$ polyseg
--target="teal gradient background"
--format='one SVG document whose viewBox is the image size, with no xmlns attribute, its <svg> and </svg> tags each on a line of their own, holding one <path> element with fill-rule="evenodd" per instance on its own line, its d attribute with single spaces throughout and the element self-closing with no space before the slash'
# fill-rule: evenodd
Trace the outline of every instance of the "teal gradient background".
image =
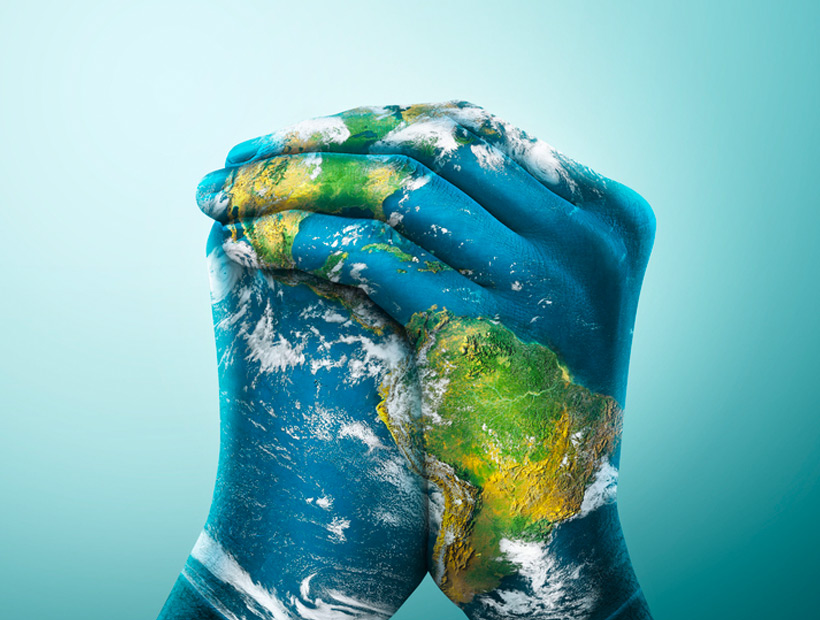
<svg viewBox="0 0 820 620">
<path fill-rule="evenodd" d="M 619 494 L 620 513 L 635 569 L 657 620 L 812 617 L 818 608 L 820 425 L 816 392 L 820 335 L 818 178 L 820 86 L 818 81 L 820 4 L 807 2 L 525 2 L 142 2 L 133 4 L 82 1 L 4 4 L 0 11 L 0 145 L 3 214 L 0 385 L 0 596 L 4 618 L 155 619 L 205 520 L 215 477 L 218 447 L 217 376 L 204 249 L 210 223 L 195 207 L 194 190 L 201 175 L 220 166 L 231 145 L 297 121 L 362 105 L 467 99 L 554 145 L 561 151 L 640 192 L 655 209 L 659 226 L 638 312 L 629 381 Z M 427 579 L 394 618 L 452 620 L 465 617 Z"/>
</svg>

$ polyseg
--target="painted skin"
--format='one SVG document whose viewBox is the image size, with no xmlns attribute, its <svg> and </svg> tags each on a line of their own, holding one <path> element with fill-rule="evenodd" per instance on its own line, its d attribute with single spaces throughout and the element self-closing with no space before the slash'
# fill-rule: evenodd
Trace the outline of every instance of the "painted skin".
<svg viewBox="0 0 820 620">
<path fill-rule="evenodd" d="M 640 286 L 654 239 L 654 215 L 636 193 L 589 170 L 470 103 L 453 103 L 357 109 L 299 125 L 236 147 L 228 157 L 228 167 L 205 178 L 197 191 L 200 208 L 223 225 L 221 247 L 234 262 L 252 269 L 299 272 L 330 283 L 357 287 L 406 330 L 415 362 L 395 367 L 380 380 L 378 414 L 410 466 L 438 495 L 438 510 L 432 510 L 428 567 L 442 590 L 472 618 L 533 617 L 650 617 L 631 568 L 613 504 L 629 351 Z M 392 405 L 420 384 L 420 415 L 408 415 Z"/>
<path fill-rule="evenodd" d="M 224 254 L 222 225 L 215 225 L 207 245 L 219 380 L 220 452 L 215 488 L 208 519 L 161 613 L 161 620 L 333 618 L 389 619 L 426 575 L 427 515 L 426 481 L 412 469 L 423 461 L 423 454 L 401 450 L 377 411 L 383 399 L 379 387 L 407 367 L 412 355 L 401 327 L 373 305 L 359 289 L 332 284 L 295 272 L 273 272 L 243 267 Z M 390 404 L 391 419 L 401 418 L 403 408 L 393 399 Z M 412 385 L 400 394 L 412 403 L 420 400 Z"/>
</svg>

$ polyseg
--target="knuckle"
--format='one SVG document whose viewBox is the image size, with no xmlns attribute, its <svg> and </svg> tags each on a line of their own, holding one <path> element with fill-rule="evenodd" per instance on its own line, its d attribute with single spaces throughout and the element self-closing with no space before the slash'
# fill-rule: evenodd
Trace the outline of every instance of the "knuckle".
<svg viewBox="0 0 820 620">
<path fill-rule="evenodd" d="M 417 160 L 406 154 L 396 154 L 390 156 L 396 168 L 405 174 L 407 174 L 416 179 L 428 173 L 429 171 L 426 167 Z"/>
<path fill-rule="evenodd" d="M 654 240 L 656 228 L 656 218 L 654 212 L 646 200 L 638 193 L 626 186 L 613 181 L 608 188 L 615 228 L 631 261 L 636 267 L 640 267 L 647 261 Z"/>
</svg>

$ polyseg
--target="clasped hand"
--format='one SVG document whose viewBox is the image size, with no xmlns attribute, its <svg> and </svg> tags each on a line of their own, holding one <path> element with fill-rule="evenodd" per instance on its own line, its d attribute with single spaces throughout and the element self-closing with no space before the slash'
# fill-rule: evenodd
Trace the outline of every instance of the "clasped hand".
<svg viewBox="0 0 820 620">
<path fill-rule="evenodd" d="M 500 560 L 502 539 L 545 537 L 556 524 L 579 514 L 590 486 L 616 460 L 631 338 L 639 291 L 654 236 L 654 216 L 646 203 L 631 190 L 597 174 L 478 107 L 461 101 L 440 104 L 357 108 L 327 118 L 314 119 L 232 149 L 225 168 L 210 174 L 198 186 L 199 208 L 222 225 L 224 252 L 241 265 L 280 272 L 297 271 L 337 284 L 357 287 L 404 328 L 416 354 L 416 373 L 391 382 L 384 392 L 404 389 L 402 381 L 420 380 L 422 417 L 403 419 L 382 406 L 379 413 L 396 440 L 410 437 L 427 456 L 415 468 L 444 493 L 445 513 L 433 553 L 440 566 L 437 581 L 452 600 L 461 603 L 496 586 L 513 568 Z"/>
</svg>

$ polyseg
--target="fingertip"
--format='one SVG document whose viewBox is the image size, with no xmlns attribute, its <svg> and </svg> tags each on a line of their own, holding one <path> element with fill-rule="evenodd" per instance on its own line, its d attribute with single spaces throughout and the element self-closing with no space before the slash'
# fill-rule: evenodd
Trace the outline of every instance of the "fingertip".
<svg viewBox="0 0 820 620">
<path fill-rule="evenodd" d="M 208 174 L 202 179 L 197 187 L 196 194 L 196 201 L 198 206 L 205 214 L 214 219 L 220 221 L 225 221 L 229 204 L 229 198 L 227 194 L 223 189 L 226 181 L 231 173 L 226 169 L 221 169 Z"/>
<path fill-rule="evenodd" d="M 226 180 L 230 173 L 227 169 L 223 168 L 210 172 L 204 176 L 198 185 L 197 190 L 197 195 L 199 196 L 208 193 L 212 193 L 222 189 Z"/>
<path fill-rule="evenodd" d="M 258 153 L 261 142 L 261 138 L 255 138 L 241 143 L 233 147 L 229 152 L 226 159 L 226 166 L 240 165 L 253 159 Z"/>
</svg>

